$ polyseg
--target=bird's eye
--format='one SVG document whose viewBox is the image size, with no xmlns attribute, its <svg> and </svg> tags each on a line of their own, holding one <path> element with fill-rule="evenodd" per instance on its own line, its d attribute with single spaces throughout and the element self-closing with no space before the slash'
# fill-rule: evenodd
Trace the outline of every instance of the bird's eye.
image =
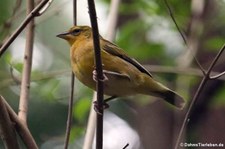
<svg viewBox="0 0 225 149">
<path fill-rule="evenodd" d="M 80 32 L 82 30 L 78 29 L 76 29 L 72 31 L 71 34 L 75 36 L 77 36 Z"/>
</svg>

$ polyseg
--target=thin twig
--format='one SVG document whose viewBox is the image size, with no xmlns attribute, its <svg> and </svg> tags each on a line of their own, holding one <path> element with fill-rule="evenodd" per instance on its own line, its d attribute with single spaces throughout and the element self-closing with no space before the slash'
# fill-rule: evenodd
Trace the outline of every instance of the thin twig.
<svg viewBox="0 0 225 149">
<path fill-rule="evenodd" d="M 57 4 L 57 6 L 52 7 L 47 14 L 40 18 L 36 21 L 36 25 L 38 25 L 47 21 L 51 18 L 55 16 L 56 16 L 62 12 L 63 8 L 66 8 L 63 6 L 67 4 L 71 1 L 69 0 L 65 0 L 67 1 L 62 1 L 61 3 Z"/>
<path fill-rule="evenodd" d="M 21 139 L 24 143 L 28 149 L 38 149 L 38 147 L 35 141 L 26 125 L 20 121 L 17 115 L 14 111 L 2 96 L 1 97 L 1 98 L 4 102 L 9 114 L 10 118 L 14 124 L 17 131 L 21 138 Z"/>
<path fill-rule="evenodd" d="M 44 0 L 36 6 L 33 10 L 25 19 L 21 24 L 16 30 L 9 38 L 2 46 L 0 50 L 0 59 L 1 57 L 7 49 L 16 38 L 23 30 L 31 20 L 35 17 L 40 16 L 39 11 L 50 1 L 48 0 Z"/>
<path fill-rule="evenodd" d="M 223 72 L 218 74 L 210 77 L 211 80 L 220 78 L 221 77 L 224 75 L 225 75 L 225 71 Z"/>
<path fill-rule="evenodd" d="M 69 145 L 70 134 L 72 125 L 72 115 L 73 109 L 74 93 L 74 87 L 75 77 L 73 72 L 71 72 L 71 88 L 69 101 L 68 110 L 67 125 L 66 130 L 66 134 L 64 146 L 64 149 L 67 149 Z M 76 25 L 77 19 L 77 1 L 75 0 L 73 0 L 73 21 L 74 25 Z"/>
<path fill-rule="evenodd" d="M 39 10 L 37 15 L 39 16 L 43 14 L 50 6 L 51 5 L 53 0 L 49 0 L 44 6 L 45 7 L 43 7 Z"/>
<path fill-rule="evenodd" d="M 168 3 L 167 0 L 164 0 L 166 6 L 172 19 L 172 20 L 174 23 L 176 27 L 184 42 L 186 46 L 190 48 L 189 43 L 188 41 L 187 43 L 187 39 L 185 35 L 184 35 L 176 21 L 176 20 Z M 204 75 L 205 75 L 205 71 L 203 67 L 202 67 L 200 63 L 195 56 L 195 55 L 192 54 L 193 57 L 196 63 Z M 188 50 L 193 50 L 191 49 L 190 49 Z"/>
<path fill-rule="evenodd" d="M 222 54 L 224 52 L 225 48 L 225 44 L 224 44 L 216 56 L 211 64 L 211 65 L 208 70 L 209 71 L 208 78 L 213 68 Z"/>
<path fill-rule="evenodd" d="M 17 141 L 16 132 L 15 134 L 14 128 L 12 124 L 7 110 L 4 102 L 2 96 L 0 96 L 0 133 L 3 143 L 5 147 L 5 148 L 10 149 L 19 149 L 19 145 Z"/>
<path fill-rule="evenodd" d="M 71 74 L 71 88 L 69 101 L 68 110 L 67 124 L 66 127 L 66 134 L 64 146 L 64 149 L 67 149 L 69 145 L 70 133 L 71 132 L 72 120 L 73 104 L 74 87 L 74 81 L 75 79 L 73 71 Z"/>
<path fill-rule="evenodd" d="M 165 3 L 171 17 L 175 25 L 183 40 L 185 44 L 186 46 L 187 44 L 187 42 L 186 37 L 181 30 L 176 21 L 171 9 L 167 1 L 168 0 L 164 0 Z"/>
<path fill-rule="evenodd" d="M 73 0 L 73 24 L 76 25 L 77 25 L 77 0 Z"/>
<path fill-rule="evenodd" d="M 223 46 L 218 53 L 211 64 L 206 72 L 206 73 L 203 78 L 194 96 L 192 101 L 191 102 L 186 114 L 185 113 L 185 117 L 180 130 L 179 133 L 178 137 L 176 142 L 175 149 L 178 149 L 181 139 L 182 135 L 183 135 L 184 129 L 187 124 L 187 123 L 189 120 L 190 113 L 194 104 L 200 95 L 200 94 L 202 91 L 208 80 L 210 80 L 210 74 L 213 68 L 217 62 L 221 55 L 225 49 L 225 45 L 223 45 Z"/>
<path fill-rule="evenodd" d="M 96 136 L 96 149 L 102 149 L 103 145 L 103 105 L 103 95 L 104 91 L 103 82 L 104 78 L 102 70 L 102 65 L 101 54 L 99 38 L 99 34 L 97 21 L 97 17 L 96 13 L 94 0 L 88 0 L 89 12 L 91 23 L 92 28 L 93 40 L 95 56 L 95 63 L 97 74 L 97 82 L 96 86 L 97 92 L 97 102 L 98 112 L 96 113 L 97 115 Z"/>
<path fill-rule="evenodd" d="M 129 143 L 128 143 L 122 148 L 125 149 L 129 146 Z"/>
<path fill-rule="evenodd" d="M 27 122 L 28 103 L 30 86 L 30 81 L 32 65 L 33 50 L 34 36 L 34 20 L 32 19 L 28 25 L 27 27 L 26 38 L 26 44 L 24 56 L 24 64 L 22 76 L 21 87 L 20 97 L 19 104 L 19 109 L 18 116 L 22 121 L 25 125 Z M 29 14 L 32 10 L 34 7 L 34 0 L 27 0 L 27 14 Z"/>
<path fill-rule="evenodd" d="M 151 72 L 158 73 L 169 73 L 174 74 L 187 75 L 199 77 L 203 77 L 205 75 L 203 75 L 201 70 L 197 68 L 187 67 L 188 68 L 180 67 L 169 66 L 153 65 L 143 65 L 145 68 Z M 225 78 L 225 77 L 221 77 L 225 74 L 225 72 L 220 73 L 216 71 L 211 71 L 211 75 L 215 75 L 213 76 L 211 76 L 210 79 L 216 79 L 223 80 L 224 82 Z"/>
</svg>

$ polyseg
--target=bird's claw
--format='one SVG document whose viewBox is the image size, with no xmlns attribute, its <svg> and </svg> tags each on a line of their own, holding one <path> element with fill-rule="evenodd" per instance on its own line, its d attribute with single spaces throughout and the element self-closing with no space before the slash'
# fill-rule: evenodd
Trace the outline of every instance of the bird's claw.
<svg viewBox="0 0 225 149">
<path fill-rule="evenodd" d="M 97 101 L 95 101 L 93 102 L 94 106 L 94 110 L 97 111 L 95 112 L 101 115 L 103 114 L 99 111 L 101 110 L 104 110 L 110 107 L 109 106 L 106 102 L 103 101 L 103 107 L 100 108 L 98 105 Z"/>
<path fill-rule="evenodd" d="M 93 80 L 97 82 L 97 80 L 102 81 L 100 82 L 104 82 L 108 80 L 108 79 L 104 72 L 106 71 L 104 69 L 103 72 L 103 79 L 98 79 L 97 74 L 97 72 L 95 68 L 93 71 Z"/>
</svg>

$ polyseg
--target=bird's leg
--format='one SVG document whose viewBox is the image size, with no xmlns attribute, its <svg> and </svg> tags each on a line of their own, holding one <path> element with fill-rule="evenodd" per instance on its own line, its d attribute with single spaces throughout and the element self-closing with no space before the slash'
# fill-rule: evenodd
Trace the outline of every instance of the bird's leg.
<svg viewBox="0 0 225 149">
<path fill-rule="evenodd" d="M 97 82 L 98 79 L 97 74 L 96 68 L 94 68 L 93 73 L 93 80 Z M 98 80 L 104 82 L 108 80 L 107 76 L 104 74 L 105 70 L 103 70 L 103 79 L 100 79 Z M 103 66 L 104 66 L 104 65 L 103 64 Z"/>
<path fill-rule="evenodd" d="M 93 102 L 94 106 L 94 110 L 99 114 L 102 114 L 99 112 L 100 110 L 99 111 L 100 107 L 98 105 L 97 101 L 95 101 Z M 98 79 L 97 74 L 96 67 L 94 67 L 93 74 L 93 80 L 97 82 Z M 103 79 L 100 79 L 98 80 L 103 82 L 107 80 L 109 79 L 105 76 L 104 71 L 103 69 Z M 103 110 L 109 107 L 110 106 L 103 101 L 103 106 L 102 110 Z"/>
<path fill-rule="evenodd" d="M 105 104 L 108 104 L 106 103 L 116 98 L 118 97 L 116 96 L 113 96 L 106 98 L 104 101 Z"/>
<path fill-rule="evenodd" d="M 103 101 L 103 106 L 102 110 L 109 108 L 109 105 L 105 102 L 107 102 L 117 97 L 118 96 L 112 96 L 104 100 Z M 94 110 L 99 114 L 100 114 L 99 110 L 100 108 L 97 103 L 97 101 L 95 101 L 93 102 L 94 106 Z M 93 80 L 97 82 L 98 79 L 97 74 L 96 68 L 94 66 L 93 75 Z M 98 80 L 104 82 L 108 80 L 108 78 L 105 74 L 106 71 L 107 73 L 107 71 L 103 69 L 103 79 Z M 104 65 L 103 66 L 104 68 Z"/>
<path fill-rule="evenodd" d="M 111 97 L 104 99 L 103 104 L 103 110 L 109 108 L 109 104 L 107 104 L 107 102 L 113 99 L 117 98 L 117 96 L 111 96 Z M 100 114 L 99 109 L 99 105 L 98 107 L 97 101 L 95 101 L 93 102 L 94 106 L 94 110 L 99 114 Z"/>
<path fill-rule="evenodd" d="M 100 107 L 98 105 L 97 101 L 95 101 L 93 102 L 94 106 L 94 110 L 99 114 L 102 114 L 98 111 L 100 111 Z M 102 110 L 104 110 L 110 107 L 109 106 L 107 103 L 103 102 L 103 106 Z"/>
</svg>

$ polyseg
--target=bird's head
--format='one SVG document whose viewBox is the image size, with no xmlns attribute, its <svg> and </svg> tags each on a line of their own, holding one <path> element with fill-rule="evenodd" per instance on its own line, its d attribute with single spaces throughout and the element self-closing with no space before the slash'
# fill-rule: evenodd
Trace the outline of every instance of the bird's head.
<svg viewBox="0 0 225 149">
<path fill-rule="evenodd" d="M 86 39 L 91 37 L 92 35 L 92 31 L 91 27 L 87 26 L 73 26 L 73 27 L 68 30 L 68 31 L 57 35 L 57 37 L 61 38 L 69 42 L 70 45 L 72 45 L 75 41 L 79 39 L 80 40 Z"/>
</svg>

